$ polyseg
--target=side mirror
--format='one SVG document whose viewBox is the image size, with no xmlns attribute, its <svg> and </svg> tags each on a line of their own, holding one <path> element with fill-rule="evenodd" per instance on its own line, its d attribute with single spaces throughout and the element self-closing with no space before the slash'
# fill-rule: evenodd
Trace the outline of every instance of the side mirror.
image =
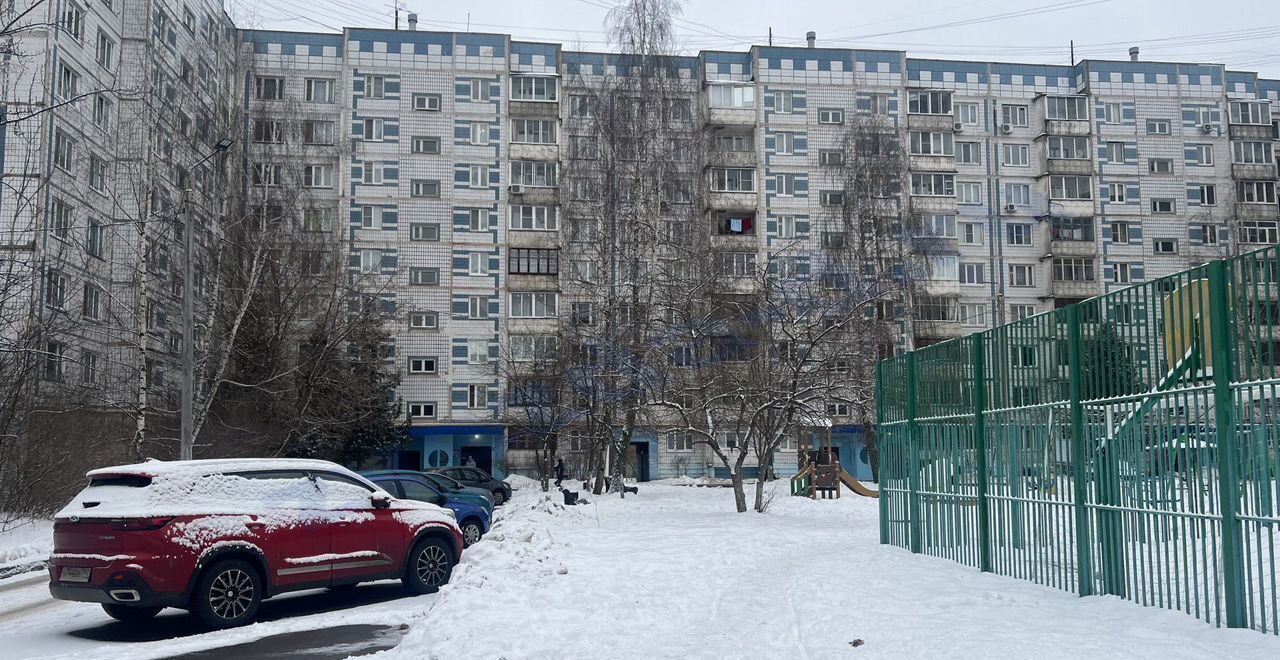
<svg viewBox="0 0 1280 660">
<path fill-rule="evenodd" d="M 373 493 L 370 497 L 370 501 L 372 506 L 377 509 L 385 509 L 390 507 L 391 503 L 391 497 L 384 493 Z"/>
</svg>

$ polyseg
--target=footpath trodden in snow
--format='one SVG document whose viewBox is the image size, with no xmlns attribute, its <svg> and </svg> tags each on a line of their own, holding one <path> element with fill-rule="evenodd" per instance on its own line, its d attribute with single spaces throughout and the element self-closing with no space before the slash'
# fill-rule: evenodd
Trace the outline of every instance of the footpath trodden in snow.
<svg viewBox="0 0 1280 660">
<path fill-rule="evenodd" d="M 879 544 L 875 501 L 852 497 L 823 502 L 785 496 L 785 483 L 777 483 L 772 508 L 765 515 L 733 513 L 731 490 L 641 483 L 639 496 L 593 498 L 593 504 L 566 508 L 531 485 L 518 492 L 486 540 L 470 550 L 425 617 L 417 621 L 400 646 L 379 658 L 745 658 L 801 657 L 818 658 L 1280 658 L 1280 638 L 1245 630 L 1216 629 L 1184 614 L 1132 604 L 1113 597 L 1080 597 Z"/>
</svg>

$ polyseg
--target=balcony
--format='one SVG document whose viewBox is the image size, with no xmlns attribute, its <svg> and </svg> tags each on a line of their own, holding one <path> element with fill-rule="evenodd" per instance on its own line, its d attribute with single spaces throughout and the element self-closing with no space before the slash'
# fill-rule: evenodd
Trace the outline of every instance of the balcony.
<svg viewBox="0 0 1280 660">
<path fill-rule="evenodd" d="M 1230 124 L 1228 132 L 1230 139 L 1235 140 L 1266 141 L 1272 141 L 1272 126 L 1266 125 Z"/>
<path fill-rule="evenodd" d="M 1048 201 L 1049 212 L 1056 216 L 1075 217 L 1090 217 L 1095 215 L 1094 200 L 1090 199 L 1080 200 L 1053 199 Z M 1129 207 L 1126 205 L 1110 205 L 1109 210 L 1123 210 Z M 1141 209 L 1141 206 L 1135 205 L 1135 209 Z"/>
<path fill-rule="evenodd" d="M 553 119 L 558 118 L 560 108 L 558 102 L 534 101 L 520 101 L 512 100 L 508 106 L 508 114 L 512 117 L 540 118 Z"/>
<path fill-rule="evenodd" d="M 509 143 L 509 148 L 510 158 L 520 160 L 555 161 L 559 161 L 559 149 L 557 145 L 550 144 Z"/>
<path fill-rule="evenodd" d="M 1045 158 L 1045 164 L 1046 174 L 1053 175 L 1093 175 L 1093 161 L 1088 159 L 1069 159 Z"/>
<path fill-rule="evenodd" d="M 1082 282 L 1074 281 L 1051 281 L 1050 288 L 1050 297 L 1055 298 L 1075 298 L 1080 299 L 1093 297 L 1099 295 L 1103 292 L 1100 283 L 1096 281 L 1086 281 Z"/>
<path fill-rule="evenodd" d="M 930 155 L 909 155 L 909 168 L 914 171 L 956 172 L 956 165 L 954 156 Z"/>
<path fill-rule="evenodd" d="M 706 114 L 706 124 L 714 126 L 753 126 L 756 122 L 756 108 L 738 108 L 708 107 Z"/>
<path fill-rule="evenodd" d="M 708 158 L 708 166 L 713 167 L 748 167 L 753 168 L 757 166 L 757 156 L 754 150 L 750 151 L 736 151 L 712 150 Z"/>
<path fill-rule="evenodd" d="M 534 187 L 518 184 L 512 184 L 507 186 L 508 197 L 510 202 L 516 204 L 541 205 L 552 205 L 558 203 L 559 197 L 559 189 L 554 187 Z"/>
<path fill-rule="evenodd" d="M 1249 203 L 1237 202 L 1234 207 L 1238 218 L 1245 220 L 1276 220 L 1280 214 L 1280 207 L 1273 203 Z"/>
<path fill-rule="evenodd" d="M 1049 252 L 1052 257 L 1092 257 L 1097 255 L 1098 250 L 1096 241 L 1055 240 L 1051 240 L 1049 244 Z"/>
<path fill-rule="evenodd" d="M 1078 120 L 1046 119 L 1044 123 L 1044 134 L 1056 136 L 1087 136 L 1092 132 L 1089 120 Z"/>
<path fill-rule="evenodd" d="M 918 340 L 943 340 L 961 337 L 965 335 L 965 327 L 957 320 L 940 321 L 934 320 L 917 320 L 914 324 L 915 335 Z"/>
<path fill-rule="evenodd" d="M 914 130 L 948 131 L 949 132 L 954 130 L 955 118 L 952 114 L 909 114 L 907 121 L 908 128 Z"/>
<path fill-rule="evenodd" d="M 920 196 L 914 195 L 910 197 L 910 208 L 913 213 L 945 213 L 956 214 L 956 199 L 952 197 Z"/>
<path fill-rule="evenodd" d="M 1277 177 L 1277 170 L 1275 164 L 1246 164 L 1232 163 L 1232 177 L 1241 180 L 1259 180 L 1264 181 L 1275 180 Z"/>
<path fill-rule="evenodd" d="M 713 210 L 724 211 L 751 209 L 758 209 L 758 192 L 717 191 L 713 190 L 707 194 L 707 207 Z"/>
</svg>

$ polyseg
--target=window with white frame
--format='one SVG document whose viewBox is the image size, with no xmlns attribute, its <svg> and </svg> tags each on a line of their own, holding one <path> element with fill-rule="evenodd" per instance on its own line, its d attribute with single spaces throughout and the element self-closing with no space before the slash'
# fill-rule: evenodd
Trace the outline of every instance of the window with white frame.
<svg viewBox="0 0 1280 660">
<path fill-rule="evenodd" d="M 794 111 L 795 92 L 789 91 L 776 91 L 774 94 L 774 112 L 788 114 Z"/>
<path fill-rule="evenodd" d="M 1239 164 L 1272 164 L 1274 160 L 1274 152 L 1271 143 L 1256 141 L 1234 141 L 1231 143 L 1232 149 L 1232 162 Z"/>
<path fill-rule="evenodd" d="M 959 239 L 961 244 L 968 245 L 980 245 L 984 244 L 984 232 L 982 223 L 970 222 L 964 222 L 959 224 Z"/>
<path fill-rule="evenodd" d="M 510 352 L 512 360 L 518 362 L 528 362 L 553 359 L 557 353 L 558 340 L 555 335 L 530 335 L 514 334 L 509 337 L 510 345 Z"/>
<path fill-rule="evenodd" d="M 485 385 L 467 385 L 467 408 L 474 409 L 486 408 L 488 405 L 488 387 Z"/>
<path fill-rule="evenodd" d="M 112 110 L 112 102 L 103 95 L 99 94 L 94 97 L 93 121 L 95 126 L 104 131 L 110 130 Z"/>
<path fill-rule="evenodd" d="M 468 253 L 468 275 L 481 276 L 489 274 L 489 255 L 485 253 L 477 252 Z"/>
<path fill-rule="evenodd" d="M 1269 125 L 1271 121 L 1270 104 L 1266 101 L 1231 101 L 1229 105 L 1229 116 L 1231 124 L 1258 125 Z"/>
<path fill-rule="evenodd" d="M 1009 144 L 1007 143 L 1002 145 L 1003 164 L 1006 166 L 1017 167 L 1029 167 L 1029 146 L 1025 144 Z"/>
<path fill-rule="evenodd" d="M 796 237 L 796 220 L 795 216 L 787 215 L 783 215 L 777 217 L 777 234 L 778 238 L 788 239 Z"/>
<path fill-rule="evenodd" d="M 373 205 L 363 205 L 359 207 L 360 227 L 363 229 L 381 229 L 382 223 L 382 207 Z"/>
<path fill-rule="evenodd" d="M 510 296 L 510 318 L 554 318 L 558 312 L 558 294 L 551 292 L 512 292 Z"/>
<path fill-rule="evenodd" d="M 1152 241 L 1153 247 L 1153 254 L 1162 255 L 1177 254 L 1178 250 L 1177 240 L 1173 239 L 1156 239 Z"/>
<path fill-rule="evenodd" d="M 1028 107 L 1025 105 L 1018 105 L 1002 104 L 1001 109 L 1002 124 L 1007 124 L 1013 127 L 1024 127 L 1028 126 Z"/>
<path fill-rule="evenodd" d="M 1006 223 L 1006 244 L 1013 246 L 1031 246 L 1034 242 L 1034 238 L 1033 225 L 1026 223 Z"/>
<path fill-rule="evenodd" d="M 413 179 L 410 183 L 410 196 L 418 198 L 440 198 L 440 182 L 436 180 Z"/>
<path fill-rule="evenodd" d="M 1090 159 L 1088 138 L 1082 137 L 1058 136 L 1049 136 L 1048 143 L 1048 159 Z"/>
<path fill-rule="evenodd" d="M 1090 176 L 1050 176 L 1050 198 L 1064 200 L 1085 200 L 1092 199 L 1092 186 Z"/>
<path fill-rule="evenodd" d="M 557 100 L 558 82 L 556 78 L 547 76 L 516 75 L 511 77 L 511 99 L 517 101 L 536 101 L 553 102 Z"/>
<path fill-rule="evenodd" d="M 468 186 L 472 188 L 487 188 L 490 184 L 490 173 L 489 166 L 485 165 L 471 165 L 468 169 Z"/>
<path fill-rule="evenodd" d="M 310 78 L 305 80 L 304 91 L 304 100 L 309 103 L 326 104 L 330 104 L 334 103 L 334 81 L 331 79 L 320 79 Z"/>
<path fill-rule="evenodd" d="M 511 120 L 513 127 L 511 142 L 526 144 L 557 144 L 557 124 L 555 120 L 516 118 Z"/>
<path fill-rule="evenodd" d="M 91 154 L 89 158 L 88 179 L 88 185 L 90 189 L 99 192 L 105 192 L 107 187 L 107 162 L 95 154 Z"/>
<path fill-rule="evenodd" d="M 954 113 L 957 122 L 966 125 L 977 125 L 980 123 L 979 104 L 972 102 L 956 102 L 954 105 Z"/>
<path fill-rule="evenodd" d="M 510 183 L 533 187 L 553 187 L 557 185 L 557 178 L 556 163 L 551 161 L 532 161 L 512 160 L 511 165 L 511 178 Z"/>
<path fill-rule="evenodd" d="M 55 130 L 53 153 L 54 163 L 58 168 L 70 173 L 74 173 L 75 153 L 76 141 L 61 130 Z"/>
<path fill-rule="evenodd" d="M 409 270 L 409 284 L 417 286 L 434 286 L 439 284 L 439 269 L 432 267 L 411 267 Z"/>
<path fill-rule="evenodd" d="M 1150 208 L 1152 213 L 1157 214 L 1171 214 L 1175 213 L 1176 209 L 1174 200 L 1170 198 L 1154 198 L 1150 200 L 1151 204 Z"/>
<path fill-rule="evenodd" d="M 97 34 L 96 57 L 96 62 L 104 68 L 109 70 L 113 67 L 114 59 L 115 41 L 109 37 L 105 31 L 100 28 Z"/>
<path fill-rule="evenodd" d="M 276 186 L 283 185 L 284 180 L 283 173 L 283 166 L 278 164 L 262 163 L 254 163 L 253 168 L 252 177 L 254 186 Z"/>
<path fill-rule="evenodd" d="M 489 363 L 489 340 L 472 338 L 467 340 L 467 347 L 468 363 L 472 365 L 483 365 Z"/>
<path fill-rule="evenodd" d="M 668 431 L 664 433 L 664 437 L 667 451 L 678 452 L 688 452 L 693 450 L 693 432 L 685 430 L 680 430 L 676 431 Z"/>
<path fill-rule="evenodd" d="M 926 279 L 937 281 L 945 281 L 956 282 L 959 276 L 959 270 L 958 257 L 954 255 L 928 255 L 924 260 Z"/>
<path fill-rule="evenodd" d="M 371 99 L 381 99 L 385 97 L 385 90 L 386 80 L 384 76 L 378 75 L 368 74 L 364 76 L 364 97 Z"/>
<path fill-rule="evenodd" d="M 1051 97 L 1046 98 L 1046 118 L 1053 120 L 1088 120 L 1089 116 L 1087 108 L 1087 101 L 1085 97 L 1078 96 L 1062 97 Z"/>
<path fill-rule="evenodd" d="M 417 311 L 409 313 L 409 327 L 412 329 L 434 329 L 438 328 L 439 324 L 438 320 L 439 316 L 437 312 L 431 311 Z"/>
<path fill-rule="evenodd" d="M 1093 282 L 1095 279 L 1094 262 L 1093 258 L 1079 257 L 1062 257 L 1052 259 L 1052 280 L 1060 282 Z"/>
<path fill-rule="evenodd" d="M 1257 204 L 1276 204 L 1275 181 L 1239 181 L 1237 187 L 1238 201 L 1242 203 Z"/>
<path fill-rule="evenodd" d="M 1111 242 L 1118 244 L 1128 244 L 1131 240 L 1131 230 L 1132 226 L 1130 222 L 1124 221 L 1115 221 L 1111 223 Z"/>
<path fill-rule="evenodd" d="M 1274 244 L 1280 241 L 1280 223 L 1273 221 L 1240 221 L 1239 226 L 1240 242 L 1246 244 Z"/>
<path fill-rule="evenodd" d="M 1006 183 L 1005 190 L 1005 203 L 1020 206 L 1027 206 L 1031 204 L 1030 193 L 1030 184 L 1022 183 Z"/>
<path fill-rule="evenodd" d="M 372 185 L 379 185 L 383 183 L 383 175 L 384 171 L 383 164 L 379 162 L 366 161 L 362 163 L 362 172 L 361 179 L 362 183 Z"/>
<path fill-rule="evenodd" d="M 320 145 L 331 145 L 335 144 L 335 125 L 333 121 L 311 120 L 304 120 L 302 123 L 302 139 L 305 144 Z"/>
<path fill-rule="evenodd" d="M 981 165 L 981 159 L 980 143 L 974 142 L 957 142 L 955 145 L 955 155 L 957 164 L 970 165 Z"/>
<path fill-rule="evenodd" d="M 1119 124 L 1123 122 L 1123 108 L 1122 103 L 1110 102 L 1104 104 L 1104 123 L 1109 124 Z"/>
<path fill-rule="evenodd" d="M 983 263 L 959 263 L 959 282 L 962 284 L 985 284 L 986 265 Z"/>
<path fill-rule="evenodd" d="M 955 196 L 955 178 L 954 174 L 934 173 L 911 173 L 911 194 L 921 196 L 942 196 L 951 197 Z"/>
<path fill-rule="evenodd" d="M 411 153 L 418 154 L 437 155 L 441 153 L 441 143 L 440 138 L 436 137 L 422 136 L 414 136 L 411 140 Z"/>
<path fill-rule="evenodd" d="M 437 112 L 441 110 L 442 104 L 442 95 L 438 94 L 414 94 L 412 97 L 412 106 L 414 111 Z"/>
<path fill-rule="evenodd" d="M 256 76 L 254 89 L 256 100 L 284 100 L 285 79 L 283 77 L 267 76 Z"/>
<path fill-rule="evenodd" d="M 1167 119 L 1148 119 L 1146 123 L 1147 133 L 1153 135 L 1167 135 L 1171 134 L 1171 122 Z"/>
<path fill-rule="evenodd" d="M 1216 206 L 1216 184 L 1198 184 L 1196 190 L 1200 206 Z"/>
<path fill-rule="evenodd" d="M 1213 146 L 1210 144 L 1198 144 L 1194 146 L 1195 151 L 1193 163 L 1198 166 L 1211 166 L 1214 164 L 1213 151 Z"/>
<path fill-rule="evenodd" d="M 948 115 L 952 114 L 952 95 L 951 91 L 910 90 L 908 94 L 908 112 L 912 114 L 929 114 Z"/>
<path fill-rule="evenodd" d="M 362 249 L 360 252 L 360 271 L 363 273 L 372 273 L 376 272 L 380 269 L 382 260 L 382 251 L 377 249 Z"/>
<path fill-rule="evenodd" d="M 384 120 L 380 118 L 365 118 L 363 121 L 363 139 L 366 141 L 382 141 L 384 138 Z"/>
<path fill-rule="evenodd" d="M 468 296 L 468 318 L 475 319 L 482 319 L 489 318 L 489 298 L 486 296 Z"/>
<path fill-rule="evenodd" d="M 1116 203 L 1126 203 L 1127 188 L 1126 184 L 1120 183 L 1108 183 L 1108 201 Z"/>
<path fill-rule="evenodd" d="M 980 183 L 976 182 L 958 182 L 956 185 L 956 199 L 958 204 L 975 205 L 982 204 L 982 188 Z"/>
<path fill-rule="evenodd" d="M 708 103 L 711 108 L 754 108 L 755 87 L 751 85 L 716 83 L 708 84 Z"/>
<path fill-rule="evenodd" d="M 818 120 L 820 124 L 844 124 L 844 111 L 839 109 L 821 108 L 818 111 Z"/>
<path fill-rule="evenodd" d="M 960 303 L 958 312 L 960 316 L 960 321 L 962 326 L 971 327 L 983 327 L 987 326 L 986 319 L 987 305 L 979 303 Z"/>
<path fill-rule="evenodd" d="M 1031 287 L 1035 286 L 1034 266 L 1027 264 L 1008 264 L 1008 285 L 1012 287 Z"/>
<path fill-rule="evenodd" d="M 716 192 L 755 192 L 755 170 L 751 168 L 712 168 L 711 173 L 711 189 Z"/>
<path fill-rule="evenodd" d="M 303 173 L 303 183 L 304 187 L 313 188 L 333 188 L 333 165 L 305 165 Z"/>
<path fill-rule="evenodd" d="M 791 155 L 794 151 L 795 133 L 791 132 L 778 132 L 774 134 L 775 140 L 775 153 L 779 155 Z"/>
<path fill-rule="evenodd" d="M 434 242 L 440 240 L 440 225 L 432 223 L 410 223 L 410 240 L 418 242 Z"/>
<path fill-rule="evenodd" d="M 741 278 L 754 276 L 756 272 L 757 256 L 756 252 L 720 252 L 716 254 L 720 272 L 728 277 Z"/>
<path fill-rule="evenodd" d="M 797 175 L 789 173 L 774 174 L 775 182 L 775 194 L 781 197 L 790 197 L 795 195 L 795 190 Z"/>
<path fill-rule="evenodd" d="M 1103 146 L 1104 161 L 1110 164 L 1123 164 L 1125 161 L 1125 143 L 1117 141 L 1108 141 Z"/>
<path fill-rule="evenodd" d="M 490 124 L 486 122 L 472 122 L 470 125 L 469 138 L 469 143 L 473 145 L 486 145 L 490 144 Z"/>
<path fill-rule="evenodd" d="M 914 155 L 940 155 L 947 156 L 954 155 L 954 135 L 949 132 L 910 131 L 910 153 Z"/>
<path fill-rule="evenodd" d="M 1173 160 L 1165 158 L 1152 158 L 1148 160 L 1150 174 L 1156 174 L 1167 175 L 1173 173 Z"/>
<path fill-rule="evenodd" d="M 1112 268 L 1113 278 L 1113 283 L 1120 284 L 1127 284 L 1133 282 L 1133 271 L 1132 264 L 1127 262 L 1119 262 L 1113 264 Z"/>
<path fill-rule="evenodd" d="M 424 356 L 412 356 L 408 358 L 408 372 L 411 374 L 437 374 L 437 358 Z"/>
<path fill-rule="evenodd" d="M 938 238 L 956 238 L 956 216 L 947 214 L 927 214 L 918 216 L 919 236 Z"/>
</svg>

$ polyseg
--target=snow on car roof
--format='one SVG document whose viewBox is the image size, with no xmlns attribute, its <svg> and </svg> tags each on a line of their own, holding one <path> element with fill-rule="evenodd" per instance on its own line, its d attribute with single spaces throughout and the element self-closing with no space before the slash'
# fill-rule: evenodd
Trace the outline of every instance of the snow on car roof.
<svg viewBox="0 0 1280 660">
<path fill-rule="evenodd" d="M 233 471 L 266 470 L 328 470 L 350 475 L 355 474 L 338 464 L 327 461 L 311 459 L 263 458 L 232 458 L 230 459 L 206 459 L 179 461 L 152 460 L 141 463 L 100 468 L 89 471 L 86 476 L 90 477 L 108 475 L 134 474 L 157 477 L 173 474 L 184 474 L 197 473 L 210 474 Z"/>
</svg>

